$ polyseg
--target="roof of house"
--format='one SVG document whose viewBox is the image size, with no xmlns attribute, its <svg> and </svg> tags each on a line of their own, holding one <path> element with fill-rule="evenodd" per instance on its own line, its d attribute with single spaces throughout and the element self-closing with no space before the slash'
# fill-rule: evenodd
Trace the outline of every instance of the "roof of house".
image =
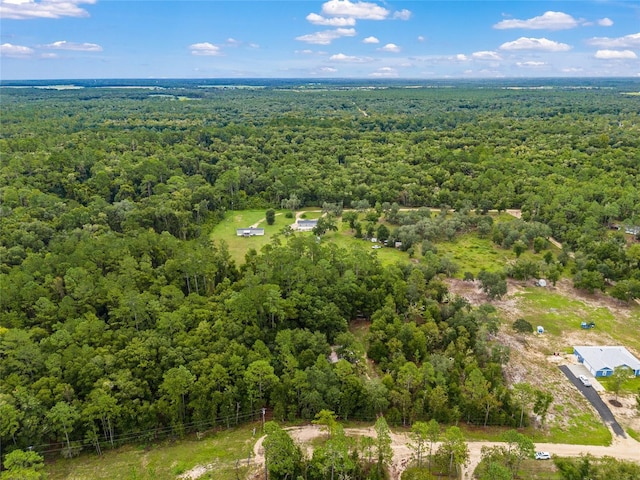
<svg viewBox="0 0 640 480">
<path fill-rule="evenodd" d="M 607 368 L 613 371 L 617 366 L 625 365 L 635 370 L 640 370 L 640 361 L 634 356 L 623 346 L 574 346 L 574 351 L 577 353 L 597 371 Z"/>
<path fill-rule="evenodd" d="M 318 220 L 316 219 L 299 219 L 297 222 L 298 226 L 316 226 L 318 222 Z"/>
<path fill-rule="evenodd" d="M 240 232 L 253 233 L 264 232 L 264 228 L 246 227 L 248 228 L 237 228 L 237 232 L 240 233 Z"/>
</svg>

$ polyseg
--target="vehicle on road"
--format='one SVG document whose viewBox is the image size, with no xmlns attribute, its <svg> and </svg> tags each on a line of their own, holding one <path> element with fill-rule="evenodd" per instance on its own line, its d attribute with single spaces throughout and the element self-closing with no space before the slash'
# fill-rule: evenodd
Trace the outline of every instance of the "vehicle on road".
<svg viewBox="0 0 640 480">
<path fill-rule="evenodd" d="M 535 459 L 538 460 L 550 460 L 551 458 L 551 457 L 550 453 L 546 452 L 536 452 L 535 455 Z"/>
<path fill-rule="evenodd" d="M 586 387 L 590 387 L 591 385 L 590 381 L 589 380 L 586 376 L 580 374 L 578 378 L 582 384 Z"/>
</svg>

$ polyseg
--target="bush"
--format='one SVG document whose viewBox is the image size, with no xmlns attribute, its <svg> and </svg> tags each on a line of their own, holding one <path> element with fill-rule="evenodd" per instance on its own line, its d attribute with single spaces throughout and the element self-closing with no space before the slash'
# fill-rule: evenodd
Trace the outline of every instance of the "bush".
<svg viewBox="0 0 640 480">
<path fill-rule="evenodd" d="M 522 318 L 518 318 L 513 324 L 513 329 L 521 333 L 532 333 L 533 331 L 533 327 L 530 322 L 529 322 Z"/>
<path fill-rule="evenodd" d="M 432 480 L 436 478 L 431 474 L 427 468 L 409 467 L 402 473 L 401 480 Z"/>
</svg>

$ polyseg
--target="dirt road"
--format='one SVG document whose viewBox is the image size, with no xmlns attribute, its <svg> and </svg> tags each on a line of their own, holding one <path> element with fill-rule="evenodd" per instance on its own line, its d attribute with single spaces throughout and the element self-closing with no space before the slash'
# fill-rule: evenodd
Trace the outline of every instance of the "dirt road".
<svg viewBox="0 0 640 480">
<path fill-rule="evenodd" d="M 640 443 L 630 438 L 624 439 L 615 436 L 611 446 L 592 446 L 565 444 L 554 444 L 540 443 L 536 444 L 536 451 L 547 451 L 553 455 L 575 457 L 589 453 L 596 457 L 610 456 L 619 459 L 640 462 Z M 413 451 L 409 448 L 409 437 L 405 434 L 397 434 L 391 433 L 392 447 L 394 453 L 391 470 L 391 479 L 398 479 L 410 460 Z M 298 445 L 307 446 L 307 453 L 311 453 L 310 441 L 325 434 L 317 425 L 288 428 L 288 432 Z M 470 460 L 464 469 L 462 479 L 471 480 L 473 472 L 481 460 L 481 447 L 501 445 L 497 442 L 468 442 Z M 264 466 L 264 452 L 262 446 L 264 437 L 260 437 L 254 447 L 254 460 L 256 465 Z M 364 429 L 345 429 L 345 433 L 349 436 L 366 436 L 375 437 L 375 431 L 372 427 Z"/>
</svg>

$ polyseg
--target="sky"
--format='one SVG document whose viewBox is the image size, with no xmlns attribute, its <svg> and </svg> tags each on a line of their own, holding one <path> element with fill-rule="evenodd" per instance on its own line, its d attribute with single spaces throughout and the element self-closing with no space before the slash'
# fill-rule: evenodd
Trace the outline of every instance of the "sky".
<svg viewBox="0 0 640 480">
<path fill-rule="evenodd" d="M 556 77 L 640 77 L 640 0 L 554 1 L 432 1 L 284 0 L 232 1 L 200 0 L 0 0 L 0 80 L 114 78 L 323 78 L 410 79 Z"/>
</svg>

